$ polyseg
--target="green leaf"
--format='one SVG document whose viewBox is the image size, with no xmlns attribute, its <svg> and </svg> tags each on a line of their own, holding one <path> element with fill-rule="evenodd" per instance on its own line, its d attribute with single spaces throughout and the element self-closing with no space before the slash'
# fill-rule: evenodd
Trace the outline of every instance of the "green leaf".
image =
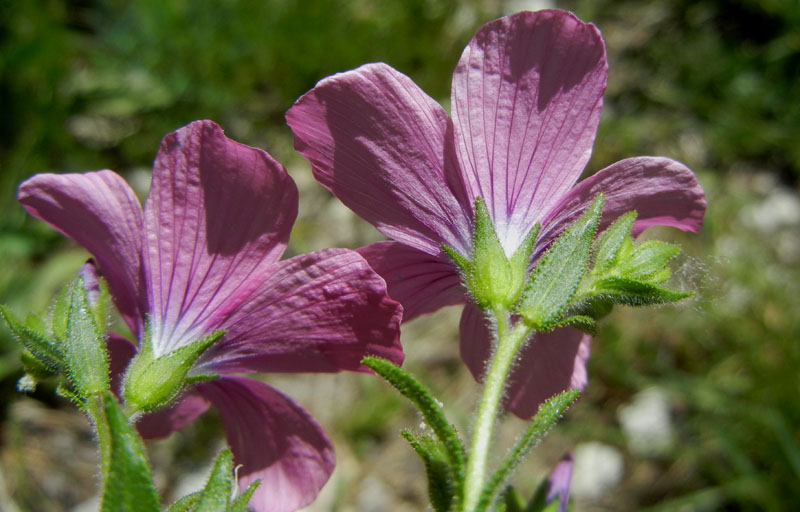
<svg viewBox="0 0 800 512">
<path fill-rule="evenodd" d="M 45 334 L 26 325 L 21 321 L 4 305 L 0 305 L 0 314 L 11 332 L 30 353 L 38 361 L 47 368 L 55 372 L 62 371 L 65 366 L 64 361 L 64 355 L 56 344 Z"/>
<path fill-rule="evenodd" d="M 193 512 L 211 512 L 226 511 L 230 502 L 230 498 L 232 493 L 233 477 L 233 457 L 230 449 L 225 449 L 217 456 L 208 481 L 201 493 L 201 498 Z"/>
<path fill-rule="evenodd" d="M 454 427 L 447 420 L 440 404 L 427 389 L 412 376 L 389 361 L 371 356 L 362 359 L 362 364 L 370 368 L 385 379 L 402 394 L 417 406 L 426 422 L 443 444 L 458 484 L 463 480 L 463 475 L 465 456 L 465 450 Z"/>
<path fill-rule="evenodd" d="M 197 491 L 181 498 L 177 501 L 169 508 L 168 512 L 188 512 L 193 511 L 193 509 L 199 502 L 201 498 L 201 492 Z"/>
<path fill-rule="evenodd" d="M 248 509 L 248 505 L 253 494 L 262 481 L 260 479 L 252 482 L 243 493 L 236 498 L 229 508 L 229 512 L 246 512 Z"/>
<path fill-rule="evenodd" d="M 134 426 L 130 424 L 113 396 L 110 392 L 103 395 L 103 408 L 109 434 L 110 450 L 110 462 L 108 466 L 108 473 L 104 481 L 101 512 L 154 512 L 160 510 L 159 500 L 153 484 L 144 446 Z"/>
<path fill-rule="evenodd" d="M 69 310 L 67 316 L 67 337 L 65 341 L 65 357 L 69 377 L 78 395 L 85 398 L 102 394 L 110 388 L 108 358 L 104 336 L 104 327 L 97 326 L 93 310 L 89 304 L 88 297 L 81 278 L 76 278 L 70 288 Z"/>
<path fill-rule="evenodd" d="M 476 511 L 486 511 L 496 499 L 501 487 L 529 451 L 543 439 L 548 432 L 580 394 L 578 390 L 568 390 L 549 399 L 540 406 L 537 413 L 522 436 L 515 444 L 500 466 L 488 481 L 483 490 Z"/>
<path fill-rule="evenodd" d="M 671 303 L 693 296 L 692 292 L 673 291 L 656 285 L 622 278 L 608 278 L 594 282 L 593 293 L 602 299 L 630 306 L 638 306 Z"/>
<path fill-rule="evenodd" d="M 637 216 L 636 211 L 631 211 L 621 216 L 599 235 L 595 244 L 594 255 L 594 266 L 592 273 L 601 274 L 614 266 L 618 260 L 622 249 L 625 245 L 631 241 L 630 235 L 633 224 Z"/>
<path fill-rule="evenodd" d="M 446 458 L 446 454 L 442 451 L 440 443 L 428 436 L 416 437 L 406 429 L 400 433 L 409 443 L 423 461 L 428 479 L 428 491 L 431 504 L 436 512 L 448 512 L 452 507 L 457 485 L 450 470 L 450 466 Z"/>
<path fill-rule="evenodd" d="M 186 378 L 193 365 L 203 352 L 224 335 L 224 330 L 217 331 L 199 340 L 158 357 L 154 357 L 148 326 L 139 351 L 129 366 L 123 386 L 123 395 L 126 403 L 135 411 L 150 412 L 165 406 L 175 399 L 183 388 L 190 382 L 209 380 L 210 376 L 206 375 Z"/>
<path fill-rule="evenodd" d="M 576 328 L 588 334 L 596 335 L 596 320 L 590 316 L 582 315 L 573 315 L 562 318 L 557 325 L 558 327 L 569 326 Z"/>
<path fill-rule="evenodd" d="M 599 194 L 578 221 L 568 227 L 541 258 L 535 267 L 523 297 L 519 312 L 527 324 L 538 331 L 546 332 L 554 328 L 568 308 L 588 267 L 591 247 L 594 236 L 602 211 L 603 195 Z"/>
<path fill-rule="evenodd" d="M 518 491 L 510 485 L 503 494 L 502 502 L 505 507 L 505 512 L 524 512 L 525 505 L 523 500 Z"/>
</svg>

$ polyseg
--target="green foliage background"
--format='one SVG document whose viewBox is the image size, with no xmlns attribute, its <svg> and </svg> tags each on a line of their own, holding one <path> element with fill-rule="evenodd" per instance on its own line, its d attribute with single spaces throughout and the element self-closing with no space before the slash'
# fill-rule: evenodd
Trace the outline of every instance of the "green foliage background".
<svg viewBox="0 0 800 512">
<path fill-rule="evenodd" d="M 794 0 L 724 0 L 644 2 L 629 0 L 574 0 L 555 3 L 600 26 L 607 41 L 610 69 L 606 105 L 589 173 L 627 156 L 657 154 L 680 159 L 697 171 L 710 199 L 706 223 L 698 237 L 660 231 L 659 235 L 684 243 L 683 279 L 698 291 L 698 299 L 685 305 L 654 310 L 619 310 L 607 321 L 594 342 L 588 391 L 558 430 L 562 447 L 586 440 L 602 440 L 624 452 L 628 476 L 603 502 L 579 504 L 582 510 L 792 510 L 800 497 L 800 344 L 800 220 L 797 213 L 800 163 L 800 8 Z M 322 214 L 331 200 L 309 178 L 308 166 L 292 152 L 291 135 L 282 118 L 285 110 L 320 78 L 372 61 L 384 61 L 411 76 L 429 94 L 447 104 L 451 73 L 459 54 L 478 26 L 524 3 L 483 0 L 350 0 L 145 0 L 134 2 L 115 0 L 0 0 L 0 300 L 19 312 L 43 311 L 51 295 L 67 281 L 87 255 L 42 224 L 28 219 L 13 199 L 18 182 L 37 172 L 115 169 L 145 191 L 149 166 L 162 136 L 194 119 L 209 118 L 219 122 L 231 138 L 266 149 L 287 165 L 301 187 L 301 213 L 290 251 L 301 252 L 323 246 L 322 234 L 342 229 Z M 23 399 L 13 389 L 21 373 L 16 347 L 5 330 L 0 333 L 0 412 L 3 422 L 0 462 L 12 500 L 23 510 L 63 510 L 69 500 L 44 489 L 25 467 L 25 454 L 15 450 L 21 424 L 11 405 Z M 414 419 L 381 385 L 361 380 L 354 391 L 367 406 L 348 415 L 333 415 L 327 429 L 338 433 L 337 446 L 363 464 L 377 463 L 381 447 Z M 615 414 L 638 391 L 653 386 L 666 390 L 672 404 L 678 441 L 673 450 L 657 457 L 639 457 L 629 451 Z M 449 382 L 470 382 L 456 359 L 455 331 L 434 331 L 445 340 L 406 341 L 411 369 L 426 372 L 432 386 L 465 402 Z M 218 432 L 213 417 L 168 447 L 178 462 L 194 460 L 193 450 Z M 344 217 L 348 229 L 335 242 L 355 247 L 376 237 L 370 228 Z M 33 395 L 56 418 L 67 408 L 45 388 Z M 444 356 L 427 358 L 412 351 L 429 343 L 442 343 Z"/>
</svg>

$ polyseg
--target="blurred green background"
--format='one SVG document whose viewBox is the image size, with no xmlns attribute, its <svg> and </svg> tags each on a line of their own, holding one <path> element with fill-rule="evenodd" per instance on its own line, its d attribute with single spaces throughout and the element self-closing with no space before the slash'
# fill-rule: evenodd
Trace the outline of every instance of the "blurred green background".
<svg viewBox="0 0 800 512">
<path fill-rule="evenodd" d="M 580 0 L 554 2 L 421 0 L 248 0 L 34 1 L 0 0 L 0 301 L 19 313 L 45 312 L 50 296 L 72 277 L 87 254 L 40 223 L 26 217 L 14 198 L 18 182 L 37 172 L 115 169 L 145 195 L 149 169 L 161 136 L 197 118 L 219 121 L 231 138 L 266 149 L 287 166 L 300 188 L 301 211 L 289 251 L 302 252 L 333 245 L 355 247 L 379 238 L 373 229 L 354 217 L 312 180 L 307 163 L 293 153 L 291 135 L 282 118 L 285 110 L 320 78 L 372 61 L 385 61 L 413 78 L 427 92 L 447 106 L 451 73 L 462 49 L 480 24 L 512 11 L 553 6 L 569 9 L 602 29 L 609 53 L 609 81 L 604 112 L 588 174 L 629 155 L 664 155 L 683 161 L 697 172 L 710 203 L 702 233 L 691 237 L 667 230 L 649 234 L 684 244 L 677 278 L 697 291 L 697 299 L 670 308 L 615 311 L 594 340 L 587 393 L 514 481 L 528 491 L 565 450 L 580 445 L 583 468 L 600 459 L 597 473 L 619 473 L 599 490 L 577 484 L 575 510 L 794 511 L 800 499 L 800 203 L 800 4 L 795 0 L 667 0 L 659 2 Z M 268 378 L 305 404 L 329 430 L 337 447 L 338 470 L 313 510 L 425 510 L 421 467 L 397 433 L 420 420 L 380 382 L 363 375 Z M 27 397 L 14 391 L 21 374 L 16 345 L 2 328 L 0 340 L 0 510 L 91 510 L 96 475 L 91 435 L 83 418 L 45 386 Z M 456 422 L 466 429 L 476 388 L 457 358 L 457 311 L 448 310 L 410 324 L 403 334 L 410 367 L 450 402 Z M 181 488 L 195 469 L 204 471 L 219 439 L 218 421 L 210 414 L 185 432 L 154 444 L 151 453 L 165 493 Z M 630 417 L 661 418 L 662 435 L 638 443 Z M 509 417 L 500 430 L 510 443 L 522 425 Z"/>
</svg>

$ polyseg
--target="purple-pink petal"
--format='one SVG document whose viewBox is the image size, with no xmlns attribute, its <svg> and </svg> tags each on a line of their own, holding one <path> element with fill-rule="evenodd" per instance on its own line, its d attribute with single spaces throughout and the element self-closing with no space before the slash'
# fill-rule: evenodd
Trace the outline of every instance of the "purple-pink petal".
<svg viewBox="0 0 800 512">
<path fill-rule="evenodd" d="M 436 257 L 397 242 L 378 242 L 357 250 L 377 273 L 386 280 L 389 296 L 403 305 L 403 321 L 408 321 L 420 315 L 431 313 L 445 306 L 463 303 L 467 300 L 456 268 L 446 255 Z"/>
<path fill-rule="evenodd" d="M 334 452 L 328 437 L 313 417 L 288 397 L 268 385 L 252 379 L 226 376 L 220 379 L 197 385 L 197 391 L 210 401 L 219 412 L 225 428 L 228 443 L 234 455 L 234 463 L 241 466 L 238 472 L 239 487 L 242 491 L 256 479 L 262 480 L 248 505 L 257 512 L 292 512 L 312 503 L 334 468 Z"/>
<path fill-rule="evenodd" d="M 366 355 L 376 355 L 400 364 L 404 358 L 399 340 L 399 326 L 402 316 L 402 307 L 387 295 L 385 283 L 357 252 L 343 249 L 329 249 L 301 255 L 280 262 L 267 269 L 259 288 L 235 309 L 219 309 L 214 315 L 220 319 L 216 328 L 225 329 L 226 335 L 204 355 L 199 363 L 203 370 L 211 372 L 333 372 L 343 370 L 366 371 L 359 361 Z"/>
<path fill-rule="evenodd" d="M 686 231 L 697 232 L 701 227 L 706 207 L 705 195 L 693 172 L 681 163 L 671 159 L 660 157 L 636 157 L 620 161 L 602 170 L 579 183 L 553 207 L 543 220 L 537 251 L 547 247 L 571 222 L 575 221 L 600 191 L 606 195 L 600 229 L 603 229 L 625 212 L 635 210 L 638 214 L 632 233 L 637 235 L 646 228 L 653 225 L 671 226 Z"/>
<path fill-rule="evenodd" d="M 587 334 L 572 328 L 560 328 L 550 333 L 537 333 L 523 348 L 509 377 L 504 402 L 506 408 L 521 418 L 530 418 L 537 412 L 539 405 L 552 396 L 570 389 L 583 389 L 587 383 L 586 362 L 588 360 L 591 337 Z M 460 344 L 461 356 L 476 380 L 482 382 L 491 352 L 491 333 L 481 310 L 472 304 L 467 304 L 462 315 L 460 326 Z"/>
<path fill-rule="evenodd" d="M 58 231 L 80 244 L 93 255 L 100 271 L 107 281 L 116 306 L 134 333 L 138 333 L 143 325 L 144 299 L 140 257 L 143 230 L 142 209 L 134 192 L 122 178 L 112 171 L 105 170 L 81 174 L 38 174 L 21 184 L 18 194 L 18 200 L 31 215 L 46 222 Z"/>
<path fill-rule="evenodd" d="M 187 425 L 209 409 L 210 403 L 193 388 L 189 388 L 178 398 L 168 406 L 145 415 L 136 422 L 137 429 L 142 437 L 146 439 L 156 439 L 165 437 Z"/>
<path fill-rule="evenodd" d="M 236 307 L 260 285 L 264 269 L 279 259 L 285 249 L 297 211 L 297 189 L 284 168 L 264 151 L 240 144 L 225 137 L 220 127 L 211 121 L 196 121 L 165 137 L 155 161 L 151 190 L 144 212 L 145 234 L 144 266 L 149 297 L 153 344 L 156 355 L 166 353 L 211 332 L 215 327 L 209 325 L 209 318 L 222 308 Z"/>
<path fill-rule="evenodd" d="M 513 253 L 531 228 L 553 204 L 573 186 L 589 159 L 602 107 L 602 95 L 605 87 L 607 66 L 602 38 L 595 25 L 585 23 L 566 11 L 549 10 L 536 12 L 525 12 L 499 19 L 485 25 L 478 31 L 464 51 L 453 75 L 452 94 L 452 111 L 456 152 L 472 203 L 477 195 L 485 200 L 504 248 L 508 254 Z"/>
<path fill-rule="evenodd" d="M 385 64 L 376 63 L 324 79 L 300 99 L 285 115 L 295 135 L 295 148 L 310 161 L 315 178 L 356 213 L 373 224 L 386 236 L 433 255 L 439 254 L 442 241 L 467 255 L 469 244 L 469 212 L 455 198 L 444 167 L 452 165 L 452 155 L 444 155 L 449 121 L 445 111 L 406 76 Z"/>
</svg>

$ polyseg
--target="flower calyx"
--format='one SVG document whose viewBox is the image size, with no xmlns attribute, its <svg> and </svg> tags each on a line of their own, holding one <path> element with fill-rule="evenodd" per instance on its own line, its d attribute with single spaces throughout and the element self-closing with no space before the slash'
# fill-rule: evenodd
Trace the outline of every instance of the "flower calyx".
<svg viewBox="0 0 800 512">
<path fill-rule="evenodd" d="M 460 269 L 466 287 L 476 304 L 483 309 L 508 309 L 518 302 L 526 281 L 531 254 L 539 229 L 538 223 L 534 226 L 511 257 L 507 256 L 498 236 L 490 215 L 485 203 L 481 197 L 477 197 L 475 203 L 475 214 L 472 261 L 468 259 L 446 244 L 442 245 L 443 251 L 447 253 Z"/>
<path fill-rule="evenodd" d="M 123 398 L 131 412 L 151 412 L 167 405 L 174 400 L 185 387 L 200 380 L 207 380 L 215 377 L 206 375 L 190 376 L 189 373 L 194 364 L 205 351 L 225 334 L 224 330 L 216 331 L 201 339 L 162 355 L 156 357 L 153 352 L 150 329 L 147 328 L 140 350 L 131 363 L 126 373 L 123 388 Z"/>
</svg>

